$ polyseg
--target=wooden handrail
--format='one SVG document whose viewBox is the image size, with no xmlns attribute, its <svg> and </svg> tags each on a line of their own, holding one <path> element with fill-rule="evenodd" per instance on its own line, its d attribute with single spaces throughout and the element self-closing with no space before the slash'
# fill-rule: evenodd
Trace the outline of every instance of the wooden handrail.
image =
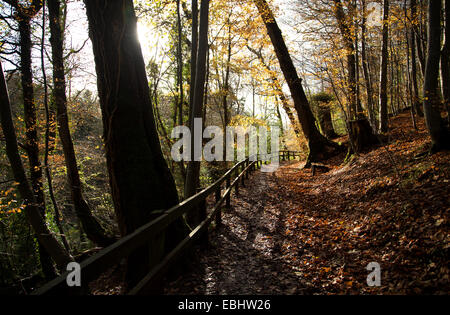
<svg viewBox="0 0 450 315">
<path fill-rule="evenodd" d="M 40 288 L 32 292 L 33 295 L 56 294 L 82 294 L 87 292 L 87 284 L 96 278 L 110 267 L 118 263 L 125 258 L 136 249 L 144 245 L 149 242 L 165 229 L 167 226 L 202 202 L 210 195 L 214 193 L 216 196 L 216 202 L 212 210 L 202 222 L 195 228 L 157 265 L 127 294 L 138 294 L 144 292 L 154 279 L 163 275 L 170 266 L 188 246 L 204 232 L 215 217 L 216 221 L 220 221 L 221 206 L 225 201 L 228 207 L 231 194 L 232 188 L 238 185 L 240 179 L 244 180 L 248 173 L 260 167 L 261 160 L 255 156 L 256 161 L 251 162 L 249 158 L 236 164 L 219 179 L 215 182 L 195 195 L 183 201 L 177 205 L 167 210 L 157 211 L 161 214 L 149 223 L 145 224 L 133 232 L 80 263 L 81 271 L 81 279 L 82 287 L 68 287 L 65 282 L 69 272 L 65 272 Z M 289 152 L 289 156 L 295 157 L 300 152 L 288 151 L 279 151 L 279 155 L 285 157 L 285 153 Z M 247 166 L 231 181 L 232 173 L 237 171 L 243 165 Z M 220 195 L 221 187 L 224 182 L 227 183 L 223 197 Z"/>
</svg>

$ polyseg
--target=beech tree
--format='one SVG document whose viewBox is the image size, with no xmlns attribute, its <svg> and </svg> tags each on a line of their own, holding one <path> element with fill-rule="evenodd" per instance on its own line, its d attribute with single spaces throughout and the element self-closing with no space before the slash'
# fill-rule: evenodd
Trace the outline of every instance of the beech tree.
<svg viewBox="0 0 450 315">
<path fill-rule="evenodd" d="M 201 0 L 200 17 L 200 26 L 198 39 L 198 43 L 192 43 L 192 45 L 198 47 L 196 61 L 196 67 L 194 79 L 196 80 L 190 83 L 194 85 L 192 102 L 190 106 L 190 119 L 189 119 L 191 134 L 191 160 L 188 164 L 185 187 L 185 198 L 188 198 L 195 194 L 197 187 L 199 187 L 200 162 L 194 160 L 195 155 L 194 148 L 194 120 L 197 118 L 202 118 L 204 95 L 204 90 L 206 75 L 206 68 L 208 45 L 208 34 L 209 0 Z M 194 223 L 197 223 L 198 218 L 194 218 Z"/>
<path fill-rule="evenodd" d="M 31 19 L 42 9 L 42 1 L 35 0 L 30 2 L 28 6 L 25 6 L 17 0 L 3 0 L 7 3 L 15 10 L 15 19 L 18 24 L 20 55 L 20 66 L 21 80 L 25 125 L 26 131 L 25 136 L 26 140 L 25 147 L 28 158 L 28 162 L 30 171 L 30 179 L 35 197 L 40 209 L 41 216 L 45 217 L 46 209 L 46 205 L 43 187 L 43 173 L 40 159 L 39 140 L 37 129 L 37 122 L 36 103 L 33 83 L 32 62 L 32 34 Z M 39 241 L 40 260 L 43 271 L 47 278 L 55 277 L 55 274 L 50 257 L 41 243 Z"/>
<path fill-rule="evenodd" d="M 373 86 L 369 69 L 369 64 L 367 54 L 367 47 L 366 43 L 367 31 L 367 9 L 366 0 L 361 0 L 362 11 L 361 32 L 361 54 L 363 74 L 365 84 L 366 88 L 367 100 L 367 105 L 368 119 L 372 127 L 376 125 L 374 114 L 374 103 Z"/>
<path fill-rule="evenodd" d="M 420 103 L 419 93 L 419 89 L 417 79 L 418 74 L 417 71 L 417 59 L 416 57 L 417 35 L 418 32 L 415 23 L 417 9 L 416 0 L 411 0 L 410 3 L 411 18 L 412 22 L 410 33 L 411 67 L 411 78 L 412 82 L 413 102 L 412 106 L 414 106 L 416 112 L 419 116 L 423 117 L 423 112 Z"/>
<path fill-rule="evenodd" d="M 267 30 L 287 83 L 289 87 L 303 132 L 308 142 L 309 150 L 308 160 L 304 167 L 309 167 L 312 162 L 319 161 L 340 151 L 340 146 L 329 140 L 320 133 L 315 124 L 315 120 L 311 110 L 305 93 L 301 84 L 302 80 L 299 78 L 296 70 L 282 35 L 281 31 L 269 6 L 265 0 L 253 0 L 258 9 Z"/>
<path fill-rule="evenodd" d="M 444 104 L 447 110 L 447 114 L 448 124 L 450 124 L 450 0 L 445 0 L 444 2 L 445 8 L 444 13 L 445 11 L 445 22 L 444 35 L 445 37 L 444 44 L 441 51 L 441 72 L 442 92 L 444 99 Z"/>
<path fill-rule="evenodd" d="M 60 270 L 64 270 L 72 258 L 49 230 L 42 214 L 41 204 L 39 204 L 33 191 L 33 189 L 28 180 L 26 174 L 20 155 L 17 138 L 13 122 L 10 102 L 2 65 L 0 60 L 0 115 L 1 125 L 5 139 L 7 155 L 14 175 L 15 180 L 18 184 L 19 191 L 24 201 L 25 207 L 24 209 L 29 223 L 32 227 L 39 242 L 42 246 L 55 262 Z"/>
<path fill-rule="evenodd" d="M 262 54 L 261 50 L 257 50 L 251 47 L 247 44 L 248 50 L 252 52 L 258 59 L 263 66 L 267 71 L 269 73 L 272 84 L 274 89 L 277 94 L 277 97 L 281 100 L 282 107 L 289 119 L 297 137 L 301 137 L 301 130 L 299 129 L 298 122 L 295 118 L 294 114 L 289 105 L 288 100 L 282 89 L 280 82 L 275 72 L 271 69 L 269 65 L 265 60 Z"/>
<path fill-rule="evenodd" d="M 389 15 L 389 0 L 385 0 L 383 1 L 382 40 L 381 62 L 380 75 L 379 102 L 379 110 L 380 116 L 379 123 L 379 131 L 386 132 L 388 128 L 388 114 L 387 83 L 387 76 L 388 54 L 388 45 L 389 27 L 388 23 Z"/>
<path fill-rule="evenodd" d="M 364 148 L 378 142 L 369 123 L 364 113 L 359 99 L 358 78 L 358 73 L 356 49 L 354 41 L 356 37 L 357 31 L 354 26 L 354 21 L 356 13 L 356 3 L 352 1 L 348 5 L 348 13 L 344 13 L 343 3 L 339 0 L 333 0 L 333 12 L 337 22 L 338 27 L 340 31 L 346 53 L 346 66 L 347 70 L 346 79 L 346 94 L 348 102 L 349 116 L 348 127 L 353 150 L 360 151 Z M 369 88 L 369 98 L 371 90 Z"/>
<path fill-rule="evenodd" d="M 195 119 L 203 118 L 203 108 L 207 67 L 208 40 L 209 10 L 209 0 L 202 0 L 201 2 L 199 28 L 198 39 L 198 43 L 192 43 L 192 46 L 197 46 L 197 49 L 193 49 L 191 53 L 197 52 L 197 56 L 195 59 L 195 66 L 196 68 L 193 82 L 191 77 L 191 85 L 195 86 L 191 91 L 193 94 L 192 102 L 190 106 L 189 124 L 191 132 L 191 159 L 188 163 L 185 182 L 184 197 L 188 198 L 195 195 L 200 184 L 200 160 L 199 162 L 194 148 L 196 140 L 194 130 L 194 125 Z M 199 212 L 199 208 L 195 208 L 188 217 L 188 222 L 192 228 L 201 222 L 203 214 Z M 194 34 L 193 36 L 193 40 L 198 36 Z"/>
<path fill-rule="evenodd" d="M 354 40 L 354 33 L 352 30 L 352 26 L 354 18 L 355 9 L 351 3 L 350 5 L 348 16 L 344 13 L 342 1 L 338 0 L 334 0 L 334 5 L 333 9 L 343 41 L 346 50 L 347 62 L 347 94 L 350 116 L 351 119 L 356 119 L 357 116 L 362 114 L 362 110 L 356 107 L 359 103 L 357 99 L 357 77 L 356 58 Z"/>
<path fill-rule="evenodd" d="M 115 239 L 108 237 L 102 227 L 92 214 L 91 210 L 82 193 L 82 185 L 80 179 L 75 152 L 69 126 L 69 121 L 67 111 L 66 84 L 63 51 L 63 33 L 61 27 L 60 9 L 60 0 L 47 0 L 49 12 L 50 29 L 51 35 L 50 39 L 52 50 L 53 76 L 53 101 L 56 107 L 58 128 L 59 134 L 63 148 L 70 188 L 75 211 L 79 219 L 88 238 L 100 246 L 106 246 L 112 243 Z"/>
<path fill-rule="evenodd" d="M 432 145 L 431 151 L 434 152 L 450 147 L 450 138 L 449 131 L 441 117 L 441 98 L 438 90 L 439 72 L 439 65 L 441 54 L 441 49 L 440 44 L 441 40 L 441 11 L 442 5 L 441 1 L 428 0 L 428 39 L 424 86 L 424 99 L 423 106 L 426 125 L 431 137 Z"/>
<path fill-rule="evenodd" d="M 155 217 L 154 211 L 168 209 L 179 202 L 174 180 L 162 153 L 155 125 L 144 61 L 140 45 L 137 36 L 136 17 L 132 0 L 107 1 L 103 0 L 85 0 L 89 25 L 89 34 L 93 45 L 101 110 L 103 118 L 104 139 L 110 183 L 115 210 L 121 234 L 125 236 Z M 166 235 L 166 240 L 162 239 L 148 248 L 142 248 L 133 253 L 128 259 L 127 278 L 128 285 L 133 285 L 148 271 L 150 266 L 158 262 L 163 253 L 161 247 L 169 248 L 175 244 L 183 231 L 182 223 L 178 222 L 169 226 Z"/>
</svg>

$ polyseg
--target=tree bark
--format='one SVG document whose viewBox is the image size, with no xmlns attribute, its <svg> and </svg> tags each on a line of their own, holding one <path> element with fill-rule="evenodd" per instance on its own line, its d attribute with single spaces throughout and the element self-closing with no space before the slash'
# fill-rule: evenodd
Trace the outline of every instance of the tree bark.
<svg viewBox="0 0 450 315">
<path fill-rule="evenodd" d="M 326 106 L 319 106 L 319 116 L 318 118 L 319 122 L 322 132 L 327 138 L 331 140 L 336 138 L 339 137 L 334 130 L 332 122 L 331 111 L 329 106 L 325 105 Z"/>
<path fill-rule="evenodd" d="M 40 210 L 41 216 L 45 217 L 46 206 L 43 188 L 43 174 L 39 154 L 39 142 L 37 128 L 37 119 L 34 95 L 32 68 L 32 52 L 31 29 L 31 19 L 38 13 L 43 5 L 37 1 L 33 1 L 29 7 L 23 7 L 16 2 L 18 1 L 13 1 L 13 6 L 17 12 L 17 19 L 19 27 L 20 49 L 20 63 L 21 81 L 23 96 L 24 117 L 26 132 L 25 131 L 26 141 L 25 146 L 28 158 L 31 184 Z M 40 262 L 44 273 L 47 278 L 52 278 L 55 274 L 51 260 L 42 243 L 38 242 Z"/>
<path fill-rule="evenodd" d="M 53 101 L 56 106 L 57 114 L 58 129 L 64 154 L 68 179 L 75 211 L 82 225 L 84 231 L 89 239 L 96 244 L 103 247 L 107 246 L 115 240 L 111 237 L 107 236 L 105 231 L 93 215 L 89 206 L 84 198 L 77 163 L 75 152 L 70 132 L 68 115 L 67 110 L 66 85 L 64 69 L 63 50 L 63 34 L 61 29 L 60 8 L 60 0 L 47 0 L 49 15 L 51 37 L 50 39 L 52 50 L 53 74 L 53 80 L 54 84 L 53 91 Z"/>
<path fill-rule="evenodd" d="M 191 109 L 192 107 L 194 96 L 194 90 L 196 79 L 197 63 L 198 41 L 198 0 L 192 0 L 192 32 L 191 55 L 191 63 L 190 68 L 191 76 L 190 80 L 189 105 Z"/>
<path fill-rule="evenodd" d="M 46 25 L 46 19 L 47 19 L 45 7 L 45 1 L 43 2 L 42 17 L 42 31 L 40 53 L 42 75 L 43 79 L 44 93 L 44 100 L 43 100 L 45 111 L 46 118 L 45 137 L 44 167 L 44 168 L 47 179 L 48 189 L 50 198 L 53 205 L 54 215 L 54 221 L 59 230 L 61 239 L 64 246 L 67 251 L 70 252 L 70 248 L 62 225 L 62 219 L 60 215 L 60 211 L 54 193 L 52 177 L 50 167 L 48 161 L 50 149 L 50 142 L 52 139 L 54 143 L 54 135 L 51 136 L 51 123 L 55 120 L 51 120 L 52 115 L 49 107 L 48 96 L 47 77 L 45 65 L 45 58 L 44 53 L 45 47 Z"/>
<path fill-rule="evenodd" d="M 425 119 L 426 124 L 431 137 L 432 145 L 432 153 L 450 147 L 450 138 L 448 129 L 445 126 L 440 114 L 440 107 L 441 101 L 438 89 L 438 78 L 439 74 L 440 50 L 441 27 L 440 23 L 441 1 L 428 0 L 428 35 L 427 56 L 425 72 L 424 89 L 424 101 L 423 103 Z"/>
<path fill-rule="evenodd" d="M 444 99 L 444 105 L 447 111 L 447 118 L 449 126 L 450 124 L 450 0 L 444 0 L 445 10 L 445 26 L 444 31 L 445 39 L 443 47 L 441 53 L 441 74 L 442 88 L 442 92 Z"/>
<path fill-rule="evenodd" d="M 413 24 L 413 29 L 416 37 L 416 41 L 417 54 L 421 70 L 422 76 L 426 75 L 425 74 L 425 67 L 426 57 L 424 52 L 426 48 L 424 48 L 426 41 L 427 40 L 423 37 L 427 36 L 423 30 L 424 28 L 423 22 L 417 14 L 417 0 L 411 0 L 411 12 Z M 419 1 L 422 3 L 425 1 Z"/>
<path fill-rule="evenodd" d="M 184 100 L 183 77 L 183 66 L 182 43 L 182 29 L 180 9 L 180 0 L 177 0 L 177 30 L 178 34 L 177 45 L 177 77 L 179 89 L 179 110 L 178 108 L 179 114 L 178 123 L 180 126 L 183 125 L 183 110 Z"/>
<path fill-rule="evenodd" d="M 366 36 L 366 20 L 367 22 L 366 13 L 367 15 L 366 8 L 366 4 L 365 0 L 363 0 L 362 2 L 363 18 L 362 16 L 361 34 L 362 32 L 361 41 L 361 54 L 363 73 L 366 88 L 367 98 L 367 105 L 368 117 L 370 124 L 374 129 L 376 125 L 376 121 L 374 113 L 374 102 L 373 95 L 374 97 L 372 83 L 369 70 L 367 57 Z"/>
<path fill-rule="evenodd" d="M 96 67 L 99 96 L 103 120 L 105 146 L 110 183 L 115 210 L 121 234 L 128 235 L 157 215 L 153 211 L 168 209 L 178 203 L 178 196 L 174 180 L 163 156 L 155 125 L 144 61 L 137 35 L 137 22 L 132 0 L 107 1 L 103 0 L 85 0 L 89 25 L 89 32 L 93 47 Z M 128 285 L 133 286 L 148 272 L 149 268 L 159 262 L 165 250 L 172 249 L 185 234 L 181 221 L 177 221 L 166 229 L 164 241 L 164 236 L 150 244 L 150 250 L 146 245 L 129 255 L 126 276 Z"/>
<path fill-rule="evenodd" d="M 231 55 L 232 51 L 231 32 L 231 28 L 230 19 L 228 19 L 228 25 L 229 23 L 228 32 L 228 41 L 227 54 L 226 67 L 224 83 L 222 99 L 222 106 L 224 114 L 224 128 L 226 128 L 229 122 L 228 107 L 228 103 L 229 87 L 230 71 Z"/>
<path fill-rule="evenodd" d="M 334 0 L 334 14 L 338 24 L 347 54 L 347 96 L 348 102 L 350 126 L 353 122 L 356 124 L 360 124 L 366 127 L 369 123 L 363 112 L 359 109 L 357 97 L 357 79 L 356 56 L 353 38 L 356 37 L 353 30 L 352 32 L 354 16 L 356 9 L 354 4 L 350 3 L 349 6 L 350 6 L 348 16 L 344 13 L 343 5 L 340 0 Z M 357 141 L 354 139 L 366 139 L 373 137 L 373 132 L 371 128 L 349 128 L 349 132 L 363 132 L 369 134 L 350 134 L 350 141 Z M 354 143 L 351 147 L 355 148 L 360 147 Z M 365 120 L 368 122 L 359 122 Z"/>
<path fill-rule="evenodd" d="M 45 221 L 41 214 L 41 209 L 26 176 L 25 169 L 21 159 L 12 117 L 11 107 L 9 99 L 8 92 L 1 63 L 0 60 L 0 120 L 6 144 L 6 152 L 14 175 L 15 181 L 19 183 L 18 189 L 24 201 L 25 206 L 24 210 L 28 221 L 32 227 L 40 244 L 45 248 L 57 265 L 60 270 L 64 270 L 69 262 L 72 261 L 72 257 L 67 253 L 54 236 L 48 229 Z"/>
<path fill-rule="evenodd" d="M 287 83 L 289 87 L 303 132 L 308 142 L 310 152 L 305 167 L 310 167 L 311 163 L 319 161 L 339 152 L 341 150 L 340 146 L 321 135 L 316 126 L 314 117 L 311 110 L 306 96 L 292 60 L 274 16 L 269 6 L 265 0 L 252 0 L 256 5 L 265 25 Z"/>
<path fill-rule="evenodd" d="M 420 104 L 419 91 L 417 79 L 417 70 L 416 47 L 416 28 L 414 24 L 412 24 L 410 32 L 411 54 L 411 74 L 412 82 L 413 102 L 412 106 L 414 106 L 416 112 L 419 116 L 423 117 L 423 113 Z M 415 0 L 411 0 L 410 6 L 411 10 L 411 18 L 413 22 L 416 14 L 416 4 Z"/>
<path fill-rule="evenodd" d="M 356 65 L 355 50 L 351 28 L 351 23 L 348 22 L 344 12 L 342 2 L 339 0 L 334 0 L 334 12 L 343 40 L 345 49 L 347 50 L 346 54 L 347 60 L 347 96 L 349 104 L 350 114 L 350 119 L 354 119 L 358 116 L 357 105 L 357 100 L 356 98 L 357 94 Z M 350 19 L 353 20 L 353 17 Z"/>
<path fill-rule="evenodd" d="M 288 102 L 287 98 L 284 93 L 278 78 L 276 74 L 272 71 L 270 67 L 266 62 L 261 52 L 254 49 L 247 45 L 247 47 L 252 53 L 256 55 L 261 63 L 266 69 L 270 75 L 273 87 L 277 94 L 277 95 L 281 102 L 283 110 L 285 111 L 290 121 L 295 133 L 297 137 L 300 137 L 302 133 L 299 127 L 298 122 L 295 117 Z M 253 95 L 253 118 L 254 116 L 254 106 L 255 108 L 254 99 L 254 92 Z"/>
<path fill-rule="evenodd" d="M 379 127 L 379 131 L 383 132 L 387 132 L 388 128 L 388 110 L 387 87 L 387 78 L 388 56 L 388 36 L 389 28 L 388 24 L 389 12 L 389 4 L 388 0 L 383 0 L 383 14 L 382 41 L 381 63 L 380 76 L 379 101 L 379 110 L 380 114 Z"/>
<path fill-rule="evenodd" d="M 199 185 L 200 161 L 195 161 L 194 142 L 194 122 L 195 118 L 202 118 L 202 110 L 204 98 L 204 93 L 206 73 L 206 65 L 208 48 L 209 0 L 201 0 L 200 19 L 200 23 L 198 49 L 196 76 L 193 101 L 190 113 L 191 146 L 191 160 L 188 164 L 185 187 L 185 198 L 189 198 L 196 193 Z M 195 226 L 199 221 L 199 217 L 195 214 L 193 214 L 189 223 Z"/>
</svg>

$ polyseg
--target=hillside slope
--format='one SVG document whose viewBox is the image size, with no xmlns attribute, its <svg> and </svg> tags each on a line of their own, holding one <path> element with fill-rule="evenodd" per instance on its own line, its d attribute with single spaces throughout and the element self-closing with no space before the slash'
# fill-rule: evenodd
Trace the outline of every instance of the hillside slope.
<svg viewBox="0 0 450 315">
<path fill-rule="evenodd" d="M 344 156 L 338 156 L 324 163 L 332 169 L 328 172 L 312 175 L 310 170 L 302 169 L 303 162 L 288 161 L 274 174 L 254 173 L 237 198 L 233 198 L 232 209 L 224 214 L 223 226 L 214 232 L 209 250 L 198 253 L 191 272 L 167 286 L 167 293 L 172 294 L 444 294 L 450 293 L 448 261 L 449 246 L 450 174 L 450 152 L 442 152 L 431 156 L 415 157 L 425 150 L 429 139 L 423 121 L 418 122 L 419 131 L 412 129 L 409 114 L 404 113 L 392 119 L 389 144 L 377 147 L 352 159 L 348 164 L 342 164 Z M 369 287 L 365 281 L 369 273 L 365 268 L 369 262 L 378 262 L 381 267 L 381 287 Z"/>
</svg>

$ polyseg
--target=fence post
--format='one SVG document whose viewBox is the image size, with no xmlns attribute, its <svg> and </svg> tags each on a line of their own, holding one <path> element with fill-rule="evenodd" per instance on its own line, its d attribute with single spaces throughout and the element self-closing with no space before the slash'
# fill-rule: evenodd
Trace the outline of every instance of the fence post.
<svg viewBox="0 0 450 315">
<path fill-rule="evenodd" d="M 239 193 L 239 181 L 238 179 L 235 183 L 235 192 L 237 196 Z M 237 166 L 236 171 L 235 177 L 238 178 L 239 174 L 239 166 L 238 168 Z"/>
<path fill-rule="evenodd" d="M 249 164 L 250 164 L 250 160 L 248 158 L 245 164 L 245 168 L 246 168 L 245 174 L 244 174 L 246 179 L 250 178 L 249 177 L 249 172 L 250 168 L 248 168 Z"/>
<path fill-rule="evenodd" d="M 230 194 L 229 192 L 226 198 L 226 206 L 229 210 L 231 208 L 230 195 Z M 226 190 L 228 190 L 230 186 L 230 174 L 229 174 L 226 179 Z"/>
<path fill-rule="evenodd" d="M 221 225 L 222 221 L 221 212 L 221 207 L 219 207 L 216 214 L 216 226 L 217 226 Z M 221 186 L 220 186 L 216 189 L 215 194 L 215 200 L 216 204 L 220 201 L 221 197 Z"/>
<path fill-rule="evenodd" d="M 201 222 L 206 219 L 207 215 L 206 199 L 205 197 L 198 205 L 198 209 L 200 218 L 200 222 Z M 202 244 L 200 245 L 205 247 L 208 245 L 209 241 L 208 233 L 208 229 L 207 227 L 203 235 L 200 236 L 199 243 Z M 197 193 L 204 189 L 202 188 L 197 188 Z"/>
</svg>

